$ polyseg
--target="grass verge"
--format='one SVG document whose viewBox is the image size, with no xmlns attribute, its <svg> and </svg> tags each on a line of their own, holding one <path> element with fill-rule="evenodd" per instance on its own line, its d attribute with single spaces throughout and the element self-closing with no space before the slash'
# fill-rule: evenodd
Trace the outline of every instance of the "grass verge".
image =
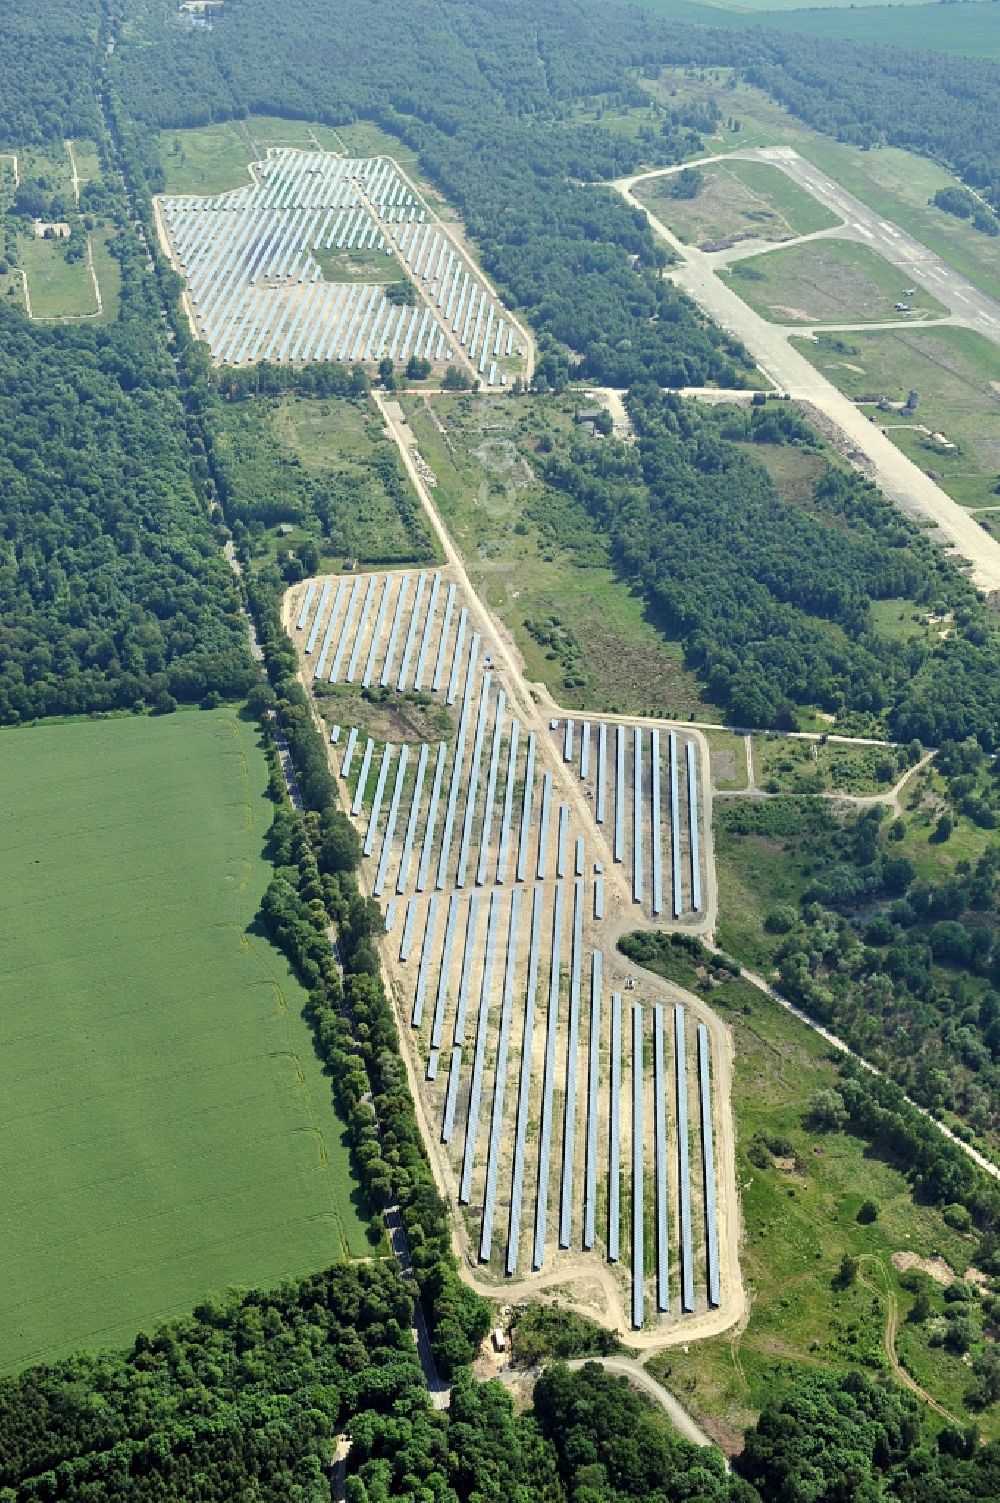
<svg viewBox="0 0 1000 1503">
<path fill-rule="evenodd" d="M 729 271 L 729 282 L 742 299 L 771 321 L 782 324 L 810 324 L 882 321 L 899 317 L 901 322 L 916 321 L 920 316 L 945 315 L 948 310 L 922 288 L 905 297 L 906 276 L 866 246 L 832 238 L 790 246 L 735 262 Z M 894 304 L 903 302 L 913 313 L 895 313 Z"/>
</svg>

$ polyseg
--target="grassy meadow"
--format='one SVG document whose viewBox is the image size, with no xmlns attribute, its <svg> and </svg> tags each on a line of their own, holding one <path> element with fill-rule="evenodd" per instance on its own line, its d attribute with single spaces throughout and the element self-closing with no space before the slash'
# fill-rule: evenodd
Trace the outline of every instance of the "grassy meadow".
<svg viewBox="0 0 1000 1503">
<path fill-rule="evenodd" d="M 269 147 L 285 147 L 343 152 L 343 145 L 334 129 L 320 124 L 252 115 L 243 121 L 226 121 L 195 128 L 162 130 L 158 136 L 159 153 L 165 175 L 164 192 L 168 194 L 217 194 L 242 186 L 250 181 L 248 167 L 251 162 L 265 158 Z"/>
<path fill-rule="evenodd" d="M 77 1348 L 116 1345 L 229 1285 L 266 1284 L 371 1250 L 343 1135 L 302 1011 L 305 995 L 280 953 L 251 928 L 270 870 L 262 854 L 270 813 L 266 764 L 254 728 L 228 709 L 151 718 L 57 724 L 0 733 L 0 764 L 3 768 L 0 943 L 0 1178 L 5 1190 L 5 1233 L 0 1249 L 0 1372 L 56 1358 Z"/>
<path fill-rule="evenodd" d="M 730 238 L 753 238 L 777 242 L 838 225 L 839 219 L 779 169 L 765 162 L 736 160 L 702 168 L 703 187 L 691 200 L 669 196 L 671 175 L 652 178 L 638 184 L 634 192 L 641 202 L 684 242 L 697 245 Z"/>
<path fill-rule="evenodd" d="M 560 703 L 571 708 L 716 719 L 718 714 L 703 701 L 696 678 L 684 668 L 679 645 L 668 641 L 652 619 L 640 593 L 618 578 L 612 566 L 608 541 L 576 510 L 563 542 L 543 520 L 556 516 L 528 458 L 542 438 L 555 440 L 571 431 L 575 406 L 587 406 L 586 398 L 568 397 L 558 404 L 465 396 L 435 398 L 433 416 L 422 397 L 410 396 L 402 403 L 418 446 L 437 478 L 434 500 L 465 560 L 477 591 L 513 635 L 530 681 L 543 683 Z"/>
<path fill-rule="evenodd" d="M 321 568 L 339 568 L 347 556 L 372 565 L 433 561 L 439 552 L 423 520 L 417 497 L 373 403 L 347 398 L 311 398 L 288 394 L 279 398 L 219 404 L 215 410 L 216 454 L 224 470 L 235 515 L 252 518 L 255 559 L 275 558 L 311 539 L 319 550 Z"/>
<path fill-rule="evenodd" d="M 866 409 L 882 424 L 890 438 L 923 469 L 933 471 L 943 489 L 960 503 L 974 509 L 1000 506 L 997 482 L 1000 469 L 1000 364 L 995 346 L 974 331 L 949 326 L 940 328 L 861 331 L 797 342 L 797 348 L 845 394 L 857 400 L 886 398 L 893 403 L 905 403 L 912 388 L 919 392 L 916 410 L 879 412 L 874 405 Z M 1000 515 L 983 511 L 984 521 Z"/>
<path fill-rule="evenodd" d="M 916 321 L 922 317 L 947 314 L 948 310 L 921 287 L 904 299 L 906 275 L 863 244 L 830 238 L 789 246 L 737 261 L 729 270 L 730 286 L 748 303 L 767 319 L 780 324 L 850 323 L 891 320 Z M 911 314 L 896 314 L 894 304 L 901 299 L 913 310 Z"/>
</svg>

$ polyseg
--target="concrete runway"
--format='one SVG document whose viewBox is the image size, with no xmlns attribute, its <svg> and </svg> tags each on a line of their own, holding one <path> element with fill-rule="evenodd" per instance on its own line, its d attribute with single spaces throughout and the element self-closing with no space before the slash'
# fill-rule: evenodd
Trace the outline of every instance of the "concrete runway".
<svg viewBox="0 0 1000 1503">
<path fill-rule="evenodd" d="M 682 243 L 632 192 L 636 183 L 665 174 L 661 171 L 628 176 L 613 184 L 630 205 L 645 212 L 654 231 L 677 253 L 677 263 L 666 272 L 714 321 L 744 344 L 758 365 L 778 390 L 812 405 L 842 434 L 844 452 L 877 483 L 886 496 L 917 521 L 935 527 L 941 545 L 955 550 L 958 560 L 966 560 L 972 581 L 985 592 L 1000 591 L 1000 543 L 981 527 L 975 517 L 947 494 L 891 442 L 880 428 L 789 343 L 791 335 L 802 337 L 806 329 L 772 324 L 744 302 L 717 270 L 728 263 L 716 253 L 707 253 Z M 1000 344 L 1000 306 L 980 292 L 966 294 L 967 306 L 957 297 L 969 285 L 948 267 L 942 276 L 931 277 L 932 268 L 944 266 L 930 252 L 896 230 L 901 254 L 904 242 L 916 248 L 936 297 L 950 307 L 949 295 L 962 312 L 953 312 L 948 321 L 974 328 Z M 787 171 L 795 152 L 776 160 L 772 153 L 785 148 L 765 148 L 736 155 L 773 161 Z M 744 241 L 747 256 L 796 242 L 768 243 Z M 842 202 L 858 202 L 826 178 Z M 809 164 L 802 163 L 810 178 L 824 178 Z M 918 281 L 915 262 L 907 262 L 909 276 Z M 818 233 L 844 237 L 843 228 Z M 859 205 L 869 221 L 884 223 Z M 899 327 L 915 327 L 903 319 Z"/>
<path fill-rule="evenodd" d="M 852 239 L 867 245 L 901 271 L 903 282 L 921 286 L 951 310 L 955 322 L 976 330 L 995 343 L 1000 344 L 1000 303 L 982 292 L 925 246 L 896 225 L 884 219 L 790 147 L 770 147 L 735 154 L 770 163 L 780 169 L 844 222 L 841 227 L 819 232 L 821 236 Z M 758 253 L 762 246 L 745 253 Z"/>
</svg>

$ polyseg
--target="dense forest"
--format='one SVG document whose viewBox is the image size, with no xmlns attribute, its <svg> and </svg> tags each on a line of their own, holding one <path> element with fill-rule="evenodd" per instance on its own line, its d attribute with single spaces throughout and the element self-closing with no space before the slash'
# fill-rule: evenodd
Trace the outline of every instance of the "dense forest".
<svg viewBox="0 0 1000 1503">
<path fill-rule="evenodd" d="M 999 745 L 995 689 L 1000 640 L 994 621 L 958 571 L 868 483 L 838 466 L 827 466 L 812 486 L 809 502 L 783 500 L 752 451 L 755 443 L 813 445 L 813 434 L 790 407 L 774 403 L 716 412 L 647 386 L 633 388 L 627 400 L 640 440 L 636 446 L 579 439 L 541 459 L 542 474 L 553 492 L 572 498 L 611 539 L 620 571 L 644 590 L 663 630 L 682 641 L 687 662 L 737 725 L 793 728 L 798 706 L 817 706 L 830 715 L 865 713 L 902 741 L 917 738 L 927 744 L 973 736 L 991 751 Z M 874 630 L 871 602 L 900 597 L 954 608 L 960 629 L 946 639 L 891 641 Z M 553 508 L 547 524 L 570 549 L 578 532 L 565 508 Z"/>
<path fill-rule="evenodd" d="M 929 1109 L 956 1112 L 980 1135 L 994 1136 L 1000 1128 L 1000 847 L 989 843 L 979 857 L 958 859 L 936 876 L 918 872 L 911 858 L 900 853 L 906 824 L 882 805 L 838 817 L 822 802 L 777 797 L 768 801 L 734 800 L 715 811 L 720 840 L 727 849 L 782 842 L 808 874 L 798 909 L 779 905 L 766 916 L 783 994 L 831 1027 Z M 996 769 L 975 741 L 964 745 L 946 744 L 940 755 L 946 764 L 958 761 L 982 771 L 983 781 L 996 786 Z M 942 813 L 933 850 L 947 851 L 952 816 Z M 942 1203 L 962 1197 L 947 1193 Z"/>
<path fill-rule="evenodd" d="M 644 9 L 620 7 L 613 14 L 595 0 L 540 4 L 525 0 L 421 0 L 397 12 L 372 4 L 332 4 L 302 0 L 277 12 L 264 0 L 241 0 L 205 36 L 164 28 L 157 37 L 157 66 L 149 67 L 148 29 L 135 47 L 125 46 L 123 83 L 127 107 L 136 117 L 158 125 L 196 124 L 252 109 L 340 120 L 397 112 L 452 135 L 466 127 L 486 148 L 498 127 L 504 135 L 513 116 L 558 117 L 581 95 L 628 91 L 627 69 L 669 63 L 733 66 L 817 128 L 865 147 L 883 142 L 915 149 L 948 164 L 996 203 L 1000 180 L 996 102 L 1000 70 L 989 61 L 825 39 L 821 48 L 809 37 L 751 27 L 725 30 L 671 22 Z"/>
<path fill-rule="evenodd" d="M 100 0 L 7 0 L 3 15 L 3 46 L 0 50 L 0 144 L 26 146 L 78 135 L 97 136 L 98 116 L 93 86 L 101 12 Z"/>
<path fill-rule="evenodd" d="M 330 1498 L 329 1463 L 339 1434 L 350 1439 L 342 1476 L 346 1503 L 613 1503 L 768 1503 L 807 1498 L 813 1503 L 988 1503 L 1000 1487 L 1000 1446 L 979 1447 L 974 1434 L 946 1428 L 935 1442 L 922 1430 L 913 1398 L 859 1376 L 811 1375 L 766 1407 L 729 1474 L 720 1453 L 680 1440 L 661 1412 L 593 1361 L 574 1371 L 558 1363 L 538 1378 L 530 1407 L 516 1412 L 510 1392 L 499 1382 L 479 1383 L 464 1373 L 454 1384 L 446 1413 L 431 1410 L 409 1332 L 408 1288 L 389 1265 L 366 1267 L 337 1267 L 266 1291 L 250 1291 L 204 1301 L 190 1316 L 138 1335 L 130 1351 L 79 1356 L 0 1381 L 0 1497 L 7 1503 L 142 1503 L 147 1500 L 200 1503 L 254 1498 L 263 1503 L 323 1503 Z"/>
<path fill-rule="evenodd" d="M 10 307 L 0 307 L 0 490 L 3 496 L 0 565 L 0 723 L 52 715 L 240 695 L 254 682 L 235 585 L 221 554 L 195 481 L 180 397 L 148 306 L 143 305 L 136 252 L 123 242 L 118 248 L 125 268 L 122 320 L 104 328 L 36 326 Z"/>
</svg>

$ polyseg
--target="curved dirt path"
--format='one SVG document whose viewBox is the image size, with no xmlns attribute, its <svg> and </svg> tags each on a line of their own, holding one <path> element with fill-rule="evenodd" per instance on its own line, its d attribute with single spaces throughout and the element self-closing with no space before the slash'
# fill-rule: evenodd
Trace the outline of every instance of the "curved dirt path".
<svg viewBox="0 0 1000 1503">
<path fill-rule="evenodd" d="M 947 1422 L 958 1428 L 964 1428 L 963 1422 L 943 1406 L 918 1383 L 899 1362 L 896 1345 L 899 1323 L 898 1302 L 889 1282 L 886 1269 L 880 1258 L 872 1254 L 862 1254 L 859 1260 L 859 1282 L 877 1296 L 885 1300 L 886 1319 L 883 1335 L 883 1345 L 887 1360 L 896 1381 L 911 1392 Z M 865 1271 L 869 1265 L 874 1265 L 879 1277 L 874 1282 L 865 1276 Z"/>
<path fill-rule="evenodd" d="M 595 1358 L 570 1360 L 566 1365 L 572 1370 L 579 1370 L 589 1361 L 596 1361 L 609 1372 L 624 1377 L 650 1397 L 665 1411 L 677 1430 L 686 1440 L 700 1447 L 715 1447 L 716 1443 L 705 1433 L 672 1393 L 641 1365 L 632 1359 L 619 1356 L 604 1356 Z"/>
<path fill-rule="evenodd" d="M 937 753 L 933 750 L 928 751 L 899 778 L 896 783 L 884 791 L 870 794 L 860 794 L 838 789 L 824 790 L 816 793 L 789 791 L 772 792 L 759 788 L 755 780 L 751 743 L 747 736 L 747 760 L 748 784 L 746 788 L 715 790 L 712 798 L 725 800 L 753 798 L 760 801 L 777 798 L 818 798 L 833 802 L 853 804 L 858 807 L 888 806 L 898 815 L 902 813 L 900 797 L 907 783 L 927 765 Z"/>
</svg>

